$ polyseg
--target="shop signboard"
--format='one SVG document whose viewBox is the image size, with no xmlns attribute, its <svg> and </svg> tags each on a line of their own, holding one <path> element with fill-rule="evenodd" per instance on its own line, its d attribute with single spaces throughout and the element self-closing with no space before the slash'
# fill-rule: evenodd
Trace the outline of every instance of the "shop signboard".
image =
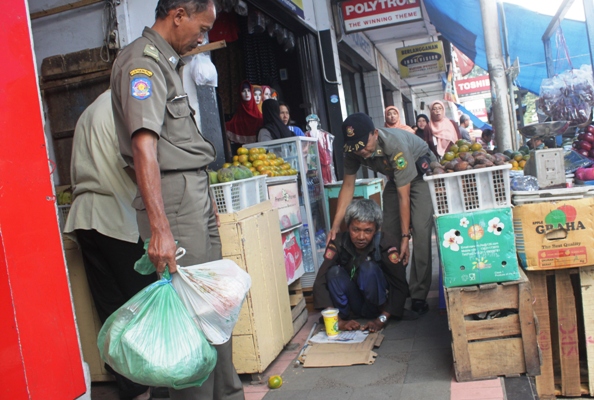
<svg viewBox="0 0 594 400">
<path fill-rule="evenodd" d="M 356 33 L 344 35 L 343 42 L 345 43 L 374 68 L 376 68 L 376 64 L 375 57 L 374 47 L 372 43 L 367 37 L 364 33 L 356 32 Z"/>
<path fill-rule="evenodd" d="M 421 5 L 419 0 L 351 0 L 340 3 L 344 24 L 345 32 L 349 33 L 357 31 L 367 30 L 415 21 L 422 20 Z"/>
<path fill-rule="evenodd" d="M 303 4 L 303 0 L 277 0 L 281 3 L 295 14 L 302 19 L 305 19 L 304 12 Z"/>
<path fill-rule="evenodd" d="M 446 72 L 446 66 L 442 41 L 438 41 L 411 46 L 396 49 L 401 78 L 405 78 L 443 72 Z"/>
<path fill-rule="evenodd" d="M 485 75 L 476 77 L 458 80 L 456 80 L 456 87 L 458 96 L 465 96 L 474 95 L 480 93 L 490 92 L 490 82 L 489 75 Z"/>
</svg>

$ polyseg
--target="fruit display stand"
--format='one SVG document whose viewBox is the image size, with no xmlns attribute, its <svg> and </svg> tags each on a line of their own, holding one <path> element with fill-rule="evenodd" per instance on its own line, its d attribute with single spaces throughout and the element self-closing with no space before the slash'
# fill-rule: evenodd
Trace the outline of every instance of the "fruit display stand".
<svg viewBox="0 0 594 400">
<path fill-rule="evenodd" d="M 303 255 L 304 260 L 311 260 L 311 265 L 301 277 L 301 284 L 304 291 L 312 287 L 318 270 L 323 260 L 323 254 L 325 246 L 325 240 L 322 248 L 316 245 L 319 235 L 328 233 L 327 218 L 328 211 L 323 197 L 324 187 L 319 154 L 318 152 L 317 139 L 306 137 L 294 137 L 245 145 L 247 149 L 264 148 L 269 153 L 273 153 L 291 165 L 289 171 L 298 172 L 299 201 L 302 223 L 308 225 L 309 240 L 311 251 Z M 275 177 L 266 180 L 274 183 Z M 302 243 L 304 238 L 300 238 Z"/>
<path fill-rule="evenodd" d="M 278 210 L 274 209 L 268 200 L 253 206 L 230 214 L 220 214 L 220 232 L 223 257 L 231 260 L 248 272 L 252 279 L 252 286 L 246 298 L 233 333 L 233 361 L 238 373 L 258 374 L 263 372 L 278 355 L 293 336 L 293 326 L 286 277 L 278 214 Z"/>
</svg>

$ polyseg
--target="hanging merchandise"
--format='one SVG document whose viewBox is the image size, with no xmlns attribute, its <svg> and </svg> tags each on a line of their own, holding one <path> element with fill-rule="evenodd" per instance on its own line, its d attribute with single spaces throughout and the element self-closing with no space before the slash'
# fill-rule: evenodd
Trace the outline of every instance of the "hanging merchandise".
<svg viewBox="0 0 594 400">
<path fill-rule="evenodd" d="M 542 81 L 538 103 L 539 110 L 554 121 L 568 121 L 574 125 L 583 124 L 589 120 L 591 107 L 594 106 L 594 84 L 592 76 L 592 67 L 589 65 L 584 65 L 579 69 L 573 69 Z"/>
<path fill-rule="evenodd" d="M 226 133 L 230 141 L 243 144 L 256 142 L 258 129 L 263 125 L 262 115 L 254 99 L 252 85 L 247 81 L 243 81 L 240 87 L 240 104 L 231 120 L 226 123 Z"/>
<path fill-rule="evenodd" d="M 288 37 L 288 32 L 286 28 L 282 28 L 276 35 L 277 44 L 282 45 Z"/>
<path fill-rule="evenodd" d="M 193 55 L 191 62 L 190 61 L 191 74 L 194 81 L 198 86 L 208 86 L 217 87 L 218 83 L 218 76 L 216 68 L 214 64 L 213 64 L 209 55 L 205 53 L 200 53 L 194 56 Z"/>
<path fill-rule="evenodd" d="M 315 114 L 311 114 L 306 117 L 306 121 L 308 129 L 305 133 L 306 137 L 318 138 L 318 149 L 320 160 L 322 176 L 325 185 L 326 184 L 336 182 L 336 177 L 333 162 L 333 149 L 334 135 L 326 131 L 319 128 L 320 118 Z"/>
<path fill-rule="evenodd" d="M 286 52 L 288 52 L 294 49 L 296 43 L 294 34 L 292 32 L 288 32 L 288 33 L 287 37 L 283 43 L 283 50 Z"/>
<path fill-rule="evenodd" d="M 264 32 L 266 25 L 266 19 L 265 15 L 261 12 L 257 10 L 249 13 L 248 16 L 247 28 L 248 34 L 255 34 Z"/>
</svg>

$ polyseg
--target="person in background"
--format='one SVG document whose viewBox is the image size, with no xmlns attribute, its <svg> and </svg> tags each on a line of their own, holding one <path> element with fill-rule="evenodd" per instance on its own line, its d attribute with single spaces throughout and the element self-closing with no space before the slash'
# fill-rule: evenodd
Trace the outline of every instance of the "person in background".
<svg viewBox="0 0 594 400">
<path fill-rule="evenodd" d="M 282 121 L 295 135 L 296 136 L 305 136 L 304 132 L 298 127 L 293 125 L 290 125 L 290 110 L 289 106 L 285 103 L 283 102 L 279 102 L 280 113 L 280 117 Z"/>
<path fill-rule="evenodd" d="M 258 142 L 280 139 L 283 138 L 294 137 L 295 133 L 290 130 L 281 120 L 279 102 L 271 98 L 263 102 L 263 125 L 258 134 Z"/>
<path fill-rule="evenodd" d="M 134 264 L 144 253 L 143 244 L 139 236 L 135 212 L 131 204 L 136 194 L 136 186 L 134 182 L 134 172 L 127 165 L 120 154 L 111 103 L 111 90 L 107 90 L 98 97 L 81 115 L 76 125 L 73 142 L 70 173 L 73 189 L 73 202 L 65 226 L 64 233 L 75 238 L 82 252 L 83 262 L 90 291 L 100 320 L 103 324 L 109 316 L 140 291 L 158 279 L 156 273 L 147 276 L 137 273 L 134 269 Z M 106 369 L 115 376 L 118 387 L 120 399 L 144 400 L 151 398 L 148 386 L 139 385 L 118 374 L 106 364 Z"/>
<path fill-rule="evenodd" d="M 462 139 L 456 123 L 445 116 L 445 109 L 443 103 L 440 101 L 435 101 L 431 104 L 430 111 L 430 120 L 424 130 L 425 140 L 431 150 L 439 160 L 447 152 L 450 146 L 454 144 L 457 140 Z"/>
<path fill-rule="evenodd" d="M 533 137 L 527 142 L 527 146 L 532 150 L 540 150 L 545 148 L 545 144 L 542 138 L 537 137 Z"/>
<path fill-rule="evenodd" d="M 156 20 L 152 27 L 144 29 L 142 36 L 123 48 L 114 63 L 111 76 L 112 104 L 122 158 L 135 169 L 139 190 L 132 204 L 135 209 L 140 234 L 143 239 L 151 238 L 147 254 L 160 275 L 167 267 L 172 274 L 177 272 L 176 254 L 177 244 L 187 250 L 183 260 L 185 265 L 194 265 L 222 259 L 222 255 L 216 207 L 209 190 L 209 178 L 206 167 L 215 160 L 215 147 L 202 136 L 195 121 L 182 81 L 184 62 L 181 57 L 202 43 L 205 35 L 212 27 L 216 18 L 216 8 L 213 0 L 159 0 L 156 9 Z M 170 400 L 244 400 L 243 386 L 232 362 L 232 340 L 223 344 L 214 346 L 217 352 L 217 362 L 214 370 L 201 386 L 177 390 L 169 388 Z"/>
<path fill-rule="evenodd" d="M 487 151 L 492 151 L 494 148 L 493 139 L 494 133 L 492 129 L 488 129 L 483 130 L 481 134 L 481 137 L 476 139 L 476 142 L 481 144 L 483 148 Z"/>
<path fill-rule="evenodd" d="M 429 121 L 429 118 L 424 114 L 418 114 L 416 118 L 416 124 L 414 128 L 413 126 L 413 129 L 418 137 L 424 140 L 425 138 L 424 130 L 427 125 Z"/>
<path fill-rule="evenodd" d="M 466 140 L 471 143 L 471 139 L 470 134 L 467 128 L 470 126 L 471 120 L 470 122 L 470 117 L 466 114 L 462 114 L 460 117 L 460 124 L 459 128 L 460 134 L 462 139 Z"/>
<path fill-rule="evenodd" d="M 314 305 L 315 309 L 335 308 L 339 310 L 338 330 L 349 330 L 368 329 L 372 332 L 382 329 L 391 316 L 398 320 L 403 319 L 406 310 L 406 319 L 416 319 L 419 315 L 404 308 L 409 289 L 406 279 L 406 269 L 398 254 L 398 240 L 386 233 L 380 231 L 383 219 L 380 207 L 373 200 L 361 199 L 352 202 L 346 209 L 345 217 L 348 233 L 338 233 L 335 239 L 329 242 L 324 253 L 324 260 L 316 277 L 313 289 Z M 362 326 L 354 319 L 360 317 L 371 319 L 366 325 Z"/>
<path fill-rule="evenodd" d="M 355 187 L 356 173 L 362 165 L 385 175 L 389 179 L 383 192 L 384 218 L 383 231 L 400 240 L 398 248 L 399 259 L 406 266 L 409 260 L 409 241 L 411 237 L 411 224 L 414 237 L 409 289 L 412 302 L 412 310 L 422 315 L 429 310 L 426 300 L 432 280 L 432 249 L 433 207 L 428 184 L 423 179 L 423 174 L 429 167 L 430 162 L 436 160 L 425 142 L 416 136 L 400 129 L 382 128 L 376 129 L 370 117 L 362 113 L 356 113 L 349 116 L 342 124 L 342 132 L 344 140 L 344 172 L 343 183 L 339 193 L 337 207 L 333 224 L 328 236 L 329 240 L 334 239 L 339 231 L 347 206 L 351 203 Z"/>
<path fill-rule="evenodd" d="M 400 119 L 400 113 L 395 106 L 388 106 L 385 110 L 385 123 L 384 127 L 401 129 L 414 134 L 414 130 L 410 127 L 402 123 Z"/>
</svg>

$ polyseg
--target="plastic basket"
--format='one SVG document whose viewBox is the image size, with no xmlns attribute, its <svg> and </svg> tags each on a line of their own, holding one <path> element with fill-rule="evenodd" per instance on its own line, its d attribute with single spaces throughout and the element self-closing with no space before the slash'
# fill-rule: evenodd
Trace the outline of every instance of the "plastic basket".
<svg viewBox="0 0 594 400">
<path fill-rule="evenodd" d="M 60 232 L 63 232 L 68 215 L 69 211 L 70 211 L 71 205 L 58 205 L 58 217 Z"/>
<path fill-rule="evenodd" d="M 506 165 L 428 176 L 424 176 L 424 180 L 428 182 L 435 215 L 441 215 L 511 206 L 509 171 L 512 167 L 511 163 Z"/>
<path fill-rule="evenodd" d="M 210 186 L 213 192 L 219 213 L 233 213 L 267 200 L 266 174 L 254 177 L 225 183 L 214 184 Z"/>
</svg>

